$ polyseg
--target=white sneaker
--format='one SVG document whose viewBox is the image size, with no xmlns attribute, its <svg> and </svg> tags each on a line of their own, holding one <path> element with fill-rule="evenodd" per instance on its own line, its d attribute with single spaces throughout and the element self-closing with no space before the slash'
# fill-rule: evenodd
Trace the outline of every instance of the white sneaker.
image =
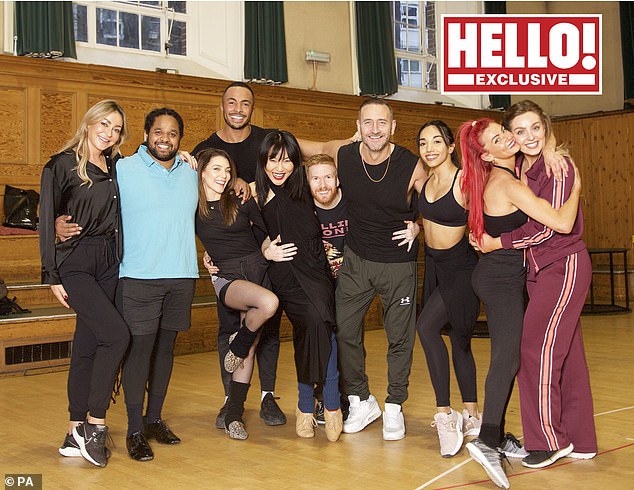
<svg viewBox="0 0 634 490">
<path fill-rule="evenodd" d="M 503 454 L 496 448 L 492 448 L 483 443 L 480 439 L 477 438 L 465 445 L 471 457 L 482 466 L 493 483 L 499 487 L 507 489 L 511 487 L 507 477 L 503 462 Z"/>
<path fill-rule="evenodd" d="M 596 456 L 596 452 L 585 453 L 581 452 L 576 452 L 574 451 L 569 453 L 566 457 L 568 458 L 579 459 L 585 460 L 594 458 Z"/>
<path fill-rule="evenodd" d="M 383 439 L 387 441 L 400 440 L 405 437 L 405 430 L 404 417 L 402 412 L 401 405 L 392 403 L 385 403 L 385 410 L 383 413 Z"/>
<path fill-rule="evenodd" d="M 480 430 L 482 423 L 482 414 L 477 418 L 469 415 L 468 411 L 465 408 L 462 413 L 463 423 L 463 428 L 462 428 L 464 436 L 479 436 Z"/>
<path fill-rule="evenodd" d="M 349 395 L 350 407 L 348 418 L 343 422 L 343 433 L 355 433 L 361 431 L 372 422 L 381 416 L 381 411 L 376 399 L 372 394 L 367 400 L 361 401 L 359 396 L 353 395 Z"/>
<path fill-rule="evenodd" d="M 437 428 L 440 444 L 440 452 L 443 457 L 453 457 L 460 449 L 464 439 L 462 431 L 463 422 L 461 414 L 453 410 L 449 414 L 438 412 L 434 417 L 434 422 L 430 425 Z"/>
</svg>

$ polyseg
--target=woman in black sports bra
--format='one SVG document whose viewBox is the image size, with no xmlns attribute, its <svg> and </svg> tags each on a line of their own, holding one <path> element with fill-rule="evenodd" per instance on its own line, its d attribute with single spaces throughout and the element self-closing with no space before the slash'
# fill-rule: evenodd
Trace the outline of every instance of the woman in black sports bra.
<svg viewBox="0 0 634 490">
<path fill-rule="evenodd" d="M 481 256 L 473 275 L 473 287 L 485 306 L 491 343 L 491 359 L 486 381 L 483 417 L 479 437 L 466 445 L 472 457 L 482 465 L 493 482 L 500 487 L 509 488 L 509 483 L 501 462 L 503 452 L 507 457 L 522 458 L 528 454 L 510 433 L 504 431 L 506 409 L 520 361 L 520 348 L 524 308 L 525 271 L 523 250 L 498 250 Z M 528 216 L 558 231 L 564 232 L 572 227 L 576 218 L 580 188 L 579 184 L 565 205 L 555 211 L 547 200 L 539 198 L 515 176 L 515 156 L 519 149 L 512 135 L 491 119 L 485 118 L 464 123 L 459 130 L 464 176 L 462 185 L 470 210 L 468 222 L 473 241 L 480 242 L 484 231 L 494 237 L 525 224 Z"/>
<path fill-rule="evenodd" d="M 433 424 L 437 429 L 440 442 L 440 452 L 443 457 L 451 457 L 461 449 L 464 435 L 478 435 L 482 415 L 478 413 L 475 363 L 471 349 L 471 338 L 479 309 L 479 302 L 471 286 L 471 276 L 478 260 L 465 235 L 468 216 L 459 184 L 462 175 L 455 149 L 454 137 L 448 126 L 442 121 L 435 120 L 427 123 L 419 130 L 418 139 L 420 157 L 429 169 L 430 176 L 418 191 L 420 195 L 418 208 L 422 216 L 425 235 L 425 271 L 423 295 L 423 307 L 416 325 L 420 340 L 424 350 L 436 398 L 436 413 Z M 448 324 L 453 363 L 464 406 L 462 413 L 452 409 L 450 403 L 450 368 L 447 348 L 441 336 L 441 329 Z"/>
</svg>

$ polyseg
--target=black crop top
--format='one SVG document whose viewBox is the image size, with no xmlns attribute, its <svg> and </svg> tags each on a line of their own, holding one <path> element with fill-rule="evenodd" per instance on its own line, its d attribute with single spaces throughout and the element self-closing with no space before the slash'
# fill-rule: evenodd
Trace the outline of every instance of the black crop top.
<svg viewBox="0 0 634 490">
<path fill-rule="evenodd" d="M 501 216 L 491 216 L 484 213 L 483 215 L 485 231 L 492 237 L 498 237 L 503 233 L 509 232 L 525 224 L 528 219 L 527 215 L 519 209 L 509 214 Z M 496 165 L 492 165 L 511 174 L 516 179 L 518 179 L 514 172 L 507 168 Z"/>
<path fill-rule="evenodd" d="M 452 184 L 447 193 L 437 200 L 430 202 L 426 199 L 425 190 L 429 179 L 424 183 L 419 200 L 418 208 L 423 218 L 425 219 L 444 226 L 457 227 L 466 226 L 468 218 L 468 213 L 456 200 L 454 196 L 453 190 L 459 170 L 456 170 Z"/>
<path fill-rule="evenodd" d="M 527 222 L 527 215 L 519 209 L 512 213 L 501 216 L 490 216 L 486 214 L 483 214 L 484 224 L 484 228 L 489 235 L 493 237 L 499 237 L 502 233 L 509 232 L 523 225 Z"/>
</svg>

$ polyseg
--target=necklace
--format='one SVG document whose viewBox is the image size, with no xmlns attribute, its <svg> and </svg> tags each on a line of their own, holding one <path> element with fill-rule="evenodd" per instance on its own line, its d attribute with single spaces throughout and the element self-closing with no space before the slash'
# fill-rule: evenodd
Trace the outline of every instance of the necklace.
<svg viewBox="0 0 634 490">
<path fill-rule="evenodd" d="M 381 178 L 377 180 L 371 177 L 366 167 L 367 164 L 364 159 L 361 152 L 360 153 L 360 154 L 362 161 L 363 168 L 365 172 L 367 177 L 373 182 L 375 183 L 379 183 L 384 179 L 387 174 L 391 161 L 391 156 L 392 152 L 389 153 L 387 165 L 385 170 L 384 173 Z"/>
<path fill-rule="evenodd" d="M 221 201 L 217 200 L 219 201 L 207 201 L 208 205 L 210 210 L 214 210 L 219 203 Z"/>
</svg>

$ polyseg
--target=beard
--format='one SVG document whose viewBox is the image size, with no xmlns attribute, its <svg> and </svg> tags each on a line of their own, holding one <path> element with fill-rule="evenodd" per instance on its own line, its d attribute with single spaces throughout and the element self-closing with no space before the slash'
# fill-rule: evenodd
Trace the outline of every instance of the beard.
<svg viewBox="0 0 634 490">
<path fill-rule="evenodd" d="M 169 161 L 173 159 L 174 159 L 178 152 L 178 147 L 167 154 L 163 154 L 159 153 L 156 151 L 156 147 L 155 146 L 153 147 L 148 147 L 148 151 L 156 160 L 161 161 Z"/>
<path fill-rule="evenodd" d="M 374 152 L 379 152 L 386 148 L 390 144 L 390 140 L 389 136 L 384 139 L 376 141 L 371 139 L 368 137 L 362 139 L 363 144 L 370 150 Z"/>
<path fill-rule="evenodd" d="M 318 203 L 323 205 L 324 206 L 329 206 L 336 200 L 337 196 L 337 192 L 336 189 L 333 193 L 332 191 L 328 196 L 324 197 L 319 195 L 320 194 L 315 194 L 313 197 Z"/>
</svg>

